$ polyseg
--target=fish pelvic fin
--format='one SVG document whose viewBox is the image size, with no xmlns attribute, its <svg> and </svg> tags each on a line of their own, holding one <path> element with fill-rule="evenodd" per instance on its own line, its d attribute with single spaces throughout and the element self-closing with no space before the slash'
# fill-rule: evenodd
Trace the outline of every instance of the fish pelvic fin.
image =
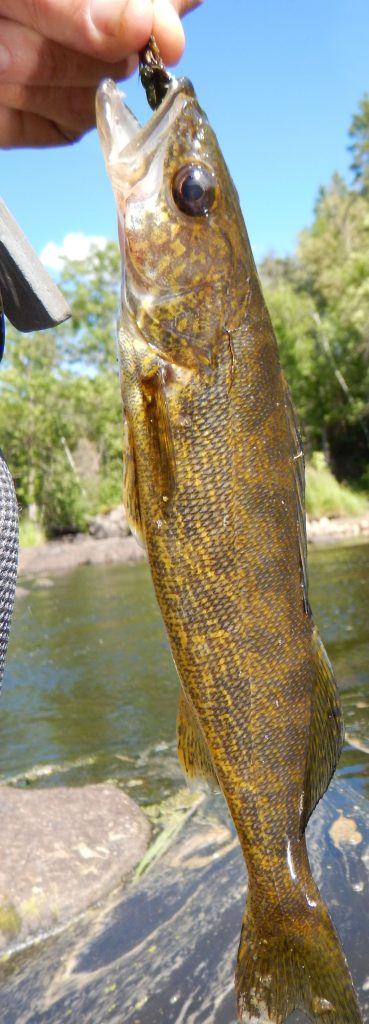
<svg viewBox="0 0 369 1024">
<path fill-rule="evenodd" d="M 319 895 L 315 908 L 308 908 L 307 918 L 290 917 L 274 929 L 270 918 L 265 931 L 249 897 L 243 922 L 236 971 L 236 984 L 239 1024 L 282 1024 L 294 1009 L 303 1010 L 314 1024 L 362 1024 L 362 1019 L 348 966 L 343 951 L 324 902 Z"/>
<path fill-rule="evenodd" d="M 311 814 L 328 787 L 340 757 L 344 735 L 343 718 L 337 686 L 332 667 L 317 630 L 315 627 L 312 640 L 315 665 L 315 679 L 312 696 L 311 723 L 305 775 L 303 809 L 301 819 L 301 832 L 303 833 Z"/>
<path fill-rule="evenodd" d="M 210 753 L 195 713 L 181 688 L 177 718 L 177 743 L 178 755 L 181 766 L 189 780 L 199 779 L 204 780 L 212 787 L 218 786 L 218 782 Z"/>
</svg>

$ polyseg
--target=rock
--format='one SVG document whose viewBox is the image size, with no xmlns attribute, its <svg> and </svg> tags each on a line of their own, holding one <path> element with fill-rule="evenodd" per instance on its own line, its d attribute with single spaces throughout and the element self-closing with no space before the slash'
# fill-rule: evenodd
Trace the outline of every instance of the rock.
<svg viewBox="0 0 369 1024">
<path fill-rule="evenodd" d="M 0 952 L 19 945 L 66 924 L 127 879 L 143 855 L 149 840 L 150 826 L 147 819 L 134 802 L 113 784 L 71 788 L 17 789 L 10 787 L 0 787 L 0 813 L 2 840 L 0 867 Z"/>
<path fill-rule="evenodd" d="M 80 538 L 68 541 L 54 541 L 28 548 L 20 549 L 18 577 L 69 571 L 80 565 L 91 564 L 132 563 L 145 558 L 145 553 L 132 535 L 125 537 L 109 537 L 99 541 L 87 535 Z"/>
<path fill-rule="evenodd" d="M 323 542 L 330 542 L 351 537 L 367 536 L 369 533 L 369 518 L 364 516 L 360 518 L 350 517 L 346 517 L 330 518 L 325 515 L 318 519 L 313 519 L 307 518 L 307 538 L 310 543 Z"/>
<path fill-rule="evenodd" d="M 123 504 L 105 514 L 99 514 L 92 518 L 89 525 L 89 534 L 96 539 L 101 539 L 111 537 L 124 537 L 129 535 L 130 531 L 127 522 Z"/>
</svg>

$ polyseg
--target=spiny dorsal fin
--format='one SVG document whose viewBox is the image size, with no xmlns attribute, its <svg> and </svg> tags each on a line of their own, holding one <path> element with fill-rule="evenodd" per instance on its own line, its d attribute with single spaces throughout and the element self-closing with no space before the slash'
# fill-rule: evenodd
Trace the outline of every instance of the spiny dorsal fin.
<svg viewBox="0 0 369 1024">
<path fill-rule="evenodd" d="M 290 431 L 294 469 L 296 500 L 297 528 L 300 552 L 301 578 L 304 605 L 306 613 L 311 615 L 308 593 L 307 550 L 306 520 L 305 511 L 305 462 L 301 435 L 291 394 L 286 381 L 283 376 L 283 381 L 285 405 Z"/>
</svg>

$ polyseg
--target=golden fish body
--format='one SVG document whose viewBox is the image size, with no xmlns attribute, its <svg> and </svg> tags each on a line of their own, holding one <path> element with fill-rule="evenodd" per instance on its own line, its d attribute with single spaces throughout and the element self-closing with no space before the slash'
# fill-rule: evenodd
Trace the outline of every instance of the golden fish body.
<svg viewBox="0 0 369 1024">
<path fill-rule="evenodd" d="M 302 1007 L 313 1021 L 356 1024 L 361 1020 L 349 973 L 335 930 L 311 875 L 304 836 L 307 820 L 330 780 L 341 750 L 342 723 L 334 675 L 313 623 L 307 595 L 303 503 L 303 459 L 293 411 L 280 368 L 275 338 L 263 299 L 237 197 L 216 140 L 187 80 L 173 81 L 166 96 L 146 127 L 140 129 L 126 110 L 113 83 L 104 83 L 98 96 L 98 122 L 107 164 L 117 200 L 124 271 L 120 349 L 122 394 L 126 422 L 125 499 L 129 518 L 146 543 L 153 580 L 181 683 L 178 729 L 178 753 L 187 773 L 215 778 L 223 791 L 239 837 L 248 870 L 249 886 L 236 972 L 239 1017 L 242 1022 L 283 1021 L 295 1007 Z"/>
</svg>

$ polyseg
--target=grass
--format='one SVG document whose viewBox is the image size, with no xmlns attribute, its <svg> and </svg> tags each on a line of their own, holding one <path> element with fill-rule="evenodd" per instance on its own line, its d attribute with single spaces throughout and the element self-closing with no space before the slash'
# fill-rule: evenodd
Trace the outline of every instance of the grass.
<svg viewBox="0 0 369 1024">
<path fill-rule="evenodd" d="M 369 496 L 362 493 L 355 492 L 346 485 L 338 482 L 329 469 L 321 453 L 314 453 L 310 462 L 306 467 L 306 513 L 314 518 L 329 517 L 357 517 L 369 513 Z"/>
<path fill-rule="evenodd" d="M 28 517 L 22 514 L 20 518 L 19 535 L 19 543 L 21 548 L 29 547 L 44 543 L 46 539 L 45 534 L 41 526 L 28 518 Z"/>
</svg>

